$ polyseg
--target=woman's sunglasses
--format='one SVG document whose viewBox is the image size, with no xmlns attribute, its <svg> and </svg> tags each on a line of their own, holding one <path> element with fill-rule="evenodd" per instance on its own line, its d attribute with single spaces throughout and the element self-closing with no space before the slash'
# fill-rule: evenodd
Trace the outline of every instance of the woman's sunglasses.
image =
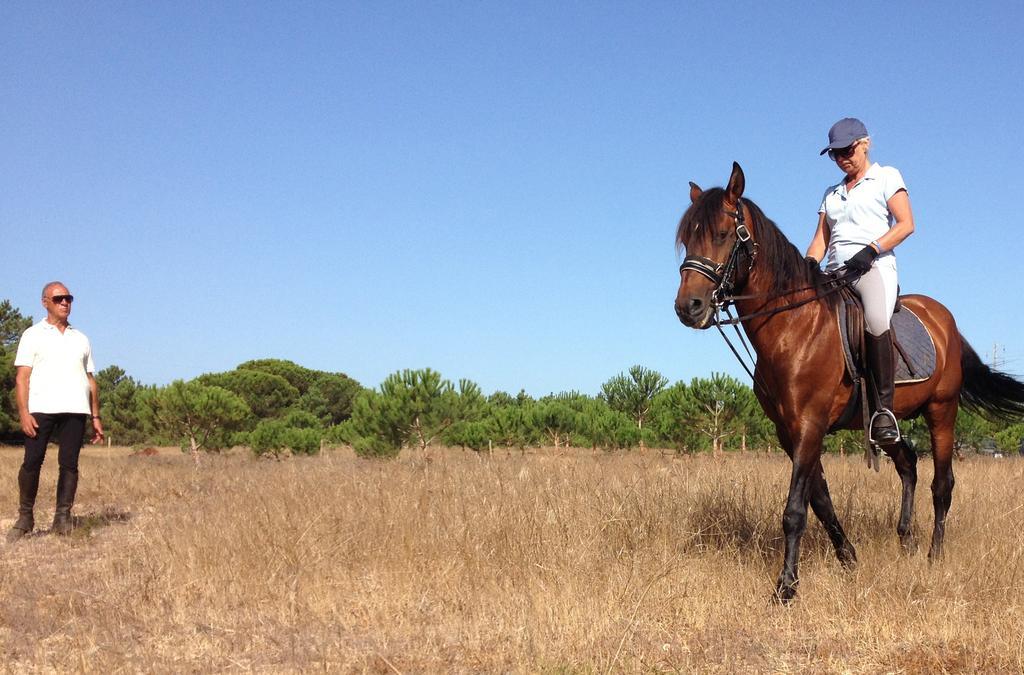
<svg viewBox="0 0 1024 675">
<path fill-rule="evenodd" d="M 860 142 L 855 142 L 852 144 L 844 148 L 834 149 L 829 149 L 828 154 L 829 158 L 833 160 L 844 159 L 851 157 L 859 143 Z"/>
</svg>

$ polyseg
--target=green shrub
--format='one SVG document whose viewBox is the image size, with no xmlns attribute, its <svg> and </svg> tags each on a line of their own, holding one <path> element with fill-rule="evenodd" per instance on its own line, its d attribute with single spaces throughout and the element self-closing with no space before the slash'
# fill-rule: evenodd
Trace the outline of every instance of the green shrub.
<svg viewBox="0 0 1024 675">
<path fill-rule="evenodd" d="M 287 449 L 294 454 L 316 454 L 320 448 L 320 443 L 323 433 L 319 426 L 310 426 L 302 427 L 289 425 L 286 419 L 262 420 L 249 434 L 249 442 L 253 453 L 259 456 L 268 455 L 279 457 Z M 309 413 L 300 413 L 305 416 Z"/>
</svg>

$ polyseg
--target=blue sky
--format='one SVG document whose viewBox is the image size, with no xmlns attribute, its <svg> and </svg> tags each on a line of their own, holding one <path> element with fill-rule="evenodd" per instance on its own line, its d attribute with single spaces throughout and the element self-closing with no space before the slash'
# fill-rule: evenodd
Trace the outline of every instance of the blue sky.
<svg viewBox="0 0 1024 675">
<path fill-rule="evenodd" d="M 899 167 L 907 181 L 918 229 L 898 253 L 903 291 L 930 294 L 951 307 L 963 333 L 988 361 L 997 343 L 1003 368 L 1024 373 L 1019 262 L 1022 180 L 1017 164 L 1024 94 L 1024 61 L 1015 47 L 1024 25 L 1021 3 L 791 3 L 545 2 L 0 3 L 0 230 L 4 247 L 0 296 L 40 318 L 39 289 L 49 279 L 63 279 L 77 297 L 72 320 L 92 338 L 98 368 L 117 363 L 142 382 L 160 384 L 266 357 L 286 358 L 312 368 L 345 372 L 370 387 L 398 369 L 431 367 L 451 379 L 470 378 L 484 389 L 541 394 L 571 389 L 596 394 L 602 382 L 638 362 L 676 380 L 722 372 L 747 379 L 716 332 L 686 330 L 671 312 L 678 281 L 674 228 L 688 201 L 688 180 L 707 188 L 725 183 L 733 159 L 744 167 L 750 196 L 802 250 L 813 232 L 820 195 L 838 177 L 834 164 L 818 155 L 830 125 L 841 116 L 858 116 L 873 134 L 873 160 Z"/>
</svg>

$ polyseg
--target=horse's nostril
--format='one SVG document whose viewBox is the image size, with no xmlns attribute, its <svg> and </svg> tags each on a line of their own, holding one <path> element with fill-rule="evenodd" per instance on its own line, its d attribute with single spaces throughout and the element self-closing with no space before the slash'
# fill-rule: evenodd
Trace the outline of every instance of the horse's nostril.
<svg viewBox="0 0 1024 675">
<path fill-rule="evenodd" d="M 689 303 L 689 311 L 691 315 L 695 315 L 701 312 L 703 309 L 704 304 L 702 300 L 698 298 L 692 298 Z"/>
</svg>

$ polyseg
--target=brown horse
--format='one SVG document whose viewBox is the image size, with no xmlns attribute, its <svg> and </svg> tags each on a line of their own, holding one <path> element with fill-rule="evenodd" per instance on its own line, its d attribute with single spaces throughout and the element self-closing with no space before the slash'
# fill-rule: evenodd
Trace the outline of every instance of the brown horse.
<svg viewBox="0 0 1024 675">
<path fill-rule="evenodd" d="M 744 174 L 735 162 L 727 187 L 703 191 L 691 182 L 691 205 L 681 219 L 677 233 L 677 246 L 686 250 L 674 311 L 686 326 L 703 329 L 715 324 L 720 305 L 733 300 L 745 332 L 757 355 L 753 389 L 793 464 L 783 520 L 786 557 L 776 585 L 777 598 L 787 602 L 796 594 L 800 541 L 806 526 L 808 502 L 827 531 L 841 563 L 852 567 L 857 556 L 834 511 L 820 459 L 824 435 L 837 421 L 854 392 L 854 382 L 846 372 L 840 334 L 835 315 L 835 295 L 827 292 L 830 278 L 808 262 L 751 200 L 743 198 Z M 929 426 L 934 467 L 933 492 L 934 520 L 929 559 L 942 555 L 944 525 L 954 486 L 952 463 L 955 422 L 959 404 L 1006 419 L 1024 416 L 1024 384 L 985 365 L 962 337 L 950 312 L 938 302 L 923 295 L 906 295 L 900 301 L 922 320 L 936 347 L 936 366 L 929 380 L 897 386 L 893 411 L 900 419 L 922 415 Z M 916 455 L 903 441 L 883 449 L 892 459 L 902 483 L 902 503 L 897 532 L 905 550 L 914 550 L 911 516 L 917 478 Z M 856 428 L 861 417 L 855 416 L 849 428 Z"/>
</svg>

